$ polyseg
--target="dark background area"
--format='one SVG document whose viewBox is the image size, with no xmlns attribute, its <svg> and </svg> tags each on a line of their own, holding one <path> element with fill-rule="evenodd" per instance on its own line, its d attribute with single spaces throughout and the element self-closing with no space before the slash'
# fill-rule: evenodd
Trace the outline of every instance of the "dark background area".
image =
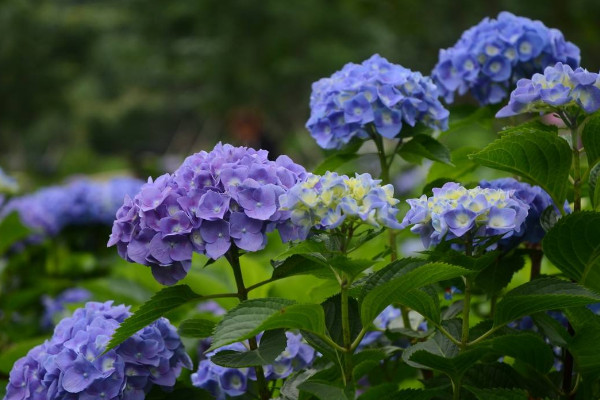
<svg viewBox="0 0 600 400">
<path fill-rule="evenodd" d="M 71 174 L 129 171 L 141 176 L 175 169 L 182 157 L 202 149 L 211 149 L 218 140 L 264 147 L 276 153 L 286 153 L 311 168 L 320 160 L 320 151 L 303 127 L 309 113 L 308 104 L 312 82 L 341 68 L 347 62 L 360 62 L 376 52 L 406 67 L 428 74 L 436 62 L 439 49 L 454 45 L 463 31 L 487 16 L 494 17 L 503 10 L 542 21 L 548 26 L 558 28 L 581 49 L 583 67 L 599 71 L 600 1 L 521 1 L 458 1 L 269 0 L 255 1 L 233 0 L 165 1 L 5 0 L 0 3 L 0 164 L 9 173 L 31 177 L 37 182 L 55 182 Z"/>
</svg>

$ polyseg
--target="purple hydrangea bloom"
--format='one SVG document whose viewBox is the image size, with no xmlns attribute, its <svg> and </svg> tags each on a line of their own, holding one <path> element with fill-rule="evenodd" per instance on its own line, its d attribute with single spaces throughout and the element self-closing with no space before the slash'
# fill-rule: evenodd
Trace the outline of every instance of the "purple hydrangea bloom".
<svg viewBox="0 0 600 400">
<path fill-rule="evenodd" d="M 497 118 L 507 117 L 529 112 L 537 112 L 548 113 L 574 106 L 583 109 L 586 113 L 590 114 L 600 109 L 600 74 L 592 73 L 580 67 L 573 70 L 570 65 L 559 62 L 552 66 L 548 66 L 542 74 L 536 73 L 529 79 L 520 79 L 515 90 L 511 94 L 509 103 L 496 114 Z"/>
<path fill-rule="evenodd" d="M 376 227 L 400 228 L 396 216 L 398 210 L 395 206 L 400 201 L 393 197 L 394 188 L 391 184 L 380 186 L 381 181 L 373 179 L 370 174 L 366 173 L 352 178 L 332 172 L 327 172 L 321 176 L 312 174 L 304 181 L 298 183 L 279 199 L 283 210 L 291 212 L 290 226 L 299 237 L 306 238 L 311 228 L 324 229 L 334 229 L 345 223 L 354 224 L 366 224 Z"/>
<path fill-rule="evenodd" d="M 113 222 L 115 213 L 121 205 L 125 196 L 134 194 L 140 189 L 142 181 L 131 178 L 116 178 L 103 182 L 98 182 L 79 178 L 64 186 L 53 186 L 42 189 L 32 194 L 11 199 L 0 211 L 0 220 L 12 212 L 18 213 L 24 225 L 34 232 L 28 240 L 34 242 L 42 239 L 47 236 L 57 235 L 63 228 L 73 225 L 102 224 L 108 225 Z"/>
<path fill-rule="evenodd" d="M 532 186 L 526 183 L 518 181 L 512 178 L 503 178 L 490 181 L 480 181 L 480 187 L 494 189 L 499 189 L 513 192 L 515 198 L 528 205 L 529 209 L 527 217 L 524 224 L 524 229 L 508 238 L 501 240 L 498 245 L 502 248 L 507 249 L 513 248 L 522 242 L 539 243 L 546 234 L 540 223 L 540 217 L 543 211 L 550 206 L 554 207 L 556 214 L 560 212 L 548 194 L 543 189 L 538 186 Z M 567 212 L 571 212 L 567 202 L 565 202 L 564 208 Z"/>
<path fill-rule="evenodd" d="M 201 355 L 198 370 L 191 375 L 192 384 L 209 392 L 218 400 L 224 400 L 229 397 L 235 397 L 246 393 L 249 383 L 256 380 L 255 368 L 242 368 L 238 369 L 222 367 L 213 363 L 210 358 L 222 350 L 231 350 L 241 352 L 248 350 L 244 343 L 235 343 Z M 286 331 L 287 343 L 286 348 L 276 359 L 274 364 L 264 366 L 265 378 L 269 380 L 285 379 L 293 372 L 309 367 L 315 359 L 316 353 L 314 349 L 304 342 L 301 335 Z M 200 343 L 206 348 L 204 342 Z"/>
<path fill-rule="evenodd" d="M 102 355 L 107 344 L 115 330 L 124 319 L 131 315 L 127 306 L 113 306 L 111 301 L 104 303 L 90 302 L 75 311 L 72 317 L 63 319 L 56 327 L 52 338 L 41 345 L 34 347 L 27 355 L 16 362 L 10 374 L 5 400 L 103 399 L 110 400 L 142 400 L 153 385 L 173 387 L 182 367 L 192 368 L 191 360 L 185 351 L 175 328 L 163 317 L 140 331 L 112 350 Z"/>
<path fill-rule="evenodd" d="M 394 138 L 399 136 L 404 123 L 414 127 L 419 122 L 436 129 L 447 129 L 449 112 L 444 108 L 438 98 L 438 91 L 431 79 L 401 66 L 393 64 L 376 54 L 361 64 L 349 63 L 330 77 L 321 79 L 313 84 L 310 102 L 311 114 L 306 126 L 319 145 L 326 149 L 339 149 L 355 137 L 368 138 L 367 127 L 374 127 L 377 133 L 387 138 Z"/>
<path fill-rule="evenodd" d="M 150 179 L 133 198 L 127 197 L 117 213 L 108 246 L 116 245 L 120 255 L 128 261 L 150 266 L 156 279 L 163 284 L 171 285 L 185 277 L 190 267 L 193 251 L 214 259 L 221 257 L 234 245 L 245 251 L 258 251 L 266 246 L 266 232 L 286 227 L 291 212 L 280 211 L 279 197 L 306 177 L 306 170 L 286 156 L 280 156 L 274 161 L 269 160 L 267 151 L 229 145 L 218 143 L 211 152 L 202 151 L 187 158 L 172 175 L 166 174 L 154 180 Z M 297 239 L 297 235 L 281 233 L 284 240 Z"/>
<path fill-rule="evenodd" d="M 574 67 L 579 66 L 580 56 L 579 48 L 572 43 L 566 41 L 559 30 L 546 27 L 542 22 L 516 16 L 508 12 L 501 12 L 496 19 L 485 18 L 480 23 L 464 32 L 460 39 L 453 47 L 440 50 L 439 59 L 432 72 L 432 77 L 447 102 L 453 102 L 455 93 L 462 95 L 469 90 L 481 105 L 498 103 L 504 99 L 517 81 L 558 62 L 566 63 Z"/>
<path fill-rule="evenodd" d="M 420 234 L 424 247 L 436 245 L 443 240 L 450 240 L 463 237 L 467 234 L 471 235 L 476 246 L 485 243 L 487 238 L 494 236 L 508 238 L 516 234 L 520 234 L 525 227 L 524 223 L 528 213 L 529 206 L 514 195 L 514 191 L 507 191 L 499 189 L 489 189 L 478 187 L 468 190 L 456 183 L 448 182 L 441 188 L 433 188 L 433 196 L 429 198 L 425 195 L 417 199 L 410 199 L 406 201 L 411 207 L 401 223 L 404 228 L 412 225 L 411 231 Z"/>
<path fill-rule="evenodd" d="M 89 300 L 92 295 L 88 290 L 80 288 L 72 288 L 70 289 L 66 289 L 54 298 L 47 295 L 42 296 L 42 303 L 44 307 L 44 314 L 42 317 L 41 324 L 44 329 L 49 329 L 53 327 L 55 319 L 60 316 L 66 311 L 66 307 L 68 304 L 81 303 Z"/>
</svg>

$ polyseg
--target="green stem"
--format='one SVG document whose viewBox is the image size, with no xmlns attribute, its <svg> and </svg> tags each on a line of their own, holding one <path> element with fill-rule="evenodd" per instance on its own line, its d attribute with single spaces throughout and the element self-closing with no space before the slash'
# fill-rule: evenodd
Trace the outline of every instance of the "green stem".
<svg viewBox="0 0 600 400">
<path fill-rule="evenodd" d="M 248 298 L 248 289 L 245 287 L 239 259 L 239 255 L 237 247 L 233 246 L 226 255 L 226 257 L 232 267 L 238 292 L 237 296 L 240 302 L 246 301 Z M 260 399 L 263 400 L 267 400 L 271 398 L 271 394 L 267 384 L 262 366 L 256 366 L 255 369 L 259 393 Z M 256 337 L 248 338 L 249 348 L 251 350 L 256 350 L 258 347 Z"/>
<path fill-rule="evenodd" d="M 463 348 L 467 346 L 469 339 L 469 318 L 470 312 L 471 290 L 471 285 L 470 278 L 464 277 L 465 286 L 463 310 L 462 332 L 461 337 L 461 343 Z"/>
<path fill-rule="evenodd" d="M 465 285 L 464 297 L 463 302 L 462 327 L 461 342 L 463 348 L 466 347 L 469 339 L 469 317 L 470 313 L 471 291 L 471 279 L 468 277 L 463 277 Z M 465 241 L 465 253 L 468 257 L 472 257 L 472 239 L 470 234 L 468 234 Z"/>
<path fill-rule="evenodd" d="M 401 139 L 395 147 L 394 151 L 390 157 L 389 162 L 385 154 L 385 149 L 383 141 L 380 135 L 371 130 L 370 134 L 377 148 L 381 171 L 380 177 L 383 184 L 391 184 L 390 175 L 390 167 L 393 161 L 395 155 L 402 145 Z M 389 237 L 390 259 L 392 262 L 397 260 L 398 257 L 397 252 L 397 239 L 395 230 L 389 228 L 388 233 Z M 400 306 L 403 323 L 405 329 L 412 329 L 409 317 L 409 310 L 406 306 L 402 305 Z"/>
<path fill-rule="evenodd" d="M 573 175 L 574 181 L 573 185 L 574 195 L 574 211 L 581 211 L 581 187 L 582 183 L 581 176 L 581 165 L 579 143 L 579 131 L 575 122 L 571 126 L 572 151 L 573 155 Z"/>
<path fill-rule="evenodd" d="M 451 380 L 452 384 L 453 394 L 453 400 L 460 400 L 460 390 L 461 386 L 460 382 L 456 382 L 455 384 L 454 380 Z"/>
<path fill-rule="evenodd" d="M 349 301 L 348 290 L 349 284 L 347 278 L 344 276 L 341 286 L 341 312 L 342 324 L 343 344 L 346 351 L 342 355 L 344 363 L 343 370 L 344 381 L 346 385 L 352 385 L 352 372 L 353 368 L 352 363 L 352 353 L 351 351 L 352 345 L 349 316 Z"/>
</svg>

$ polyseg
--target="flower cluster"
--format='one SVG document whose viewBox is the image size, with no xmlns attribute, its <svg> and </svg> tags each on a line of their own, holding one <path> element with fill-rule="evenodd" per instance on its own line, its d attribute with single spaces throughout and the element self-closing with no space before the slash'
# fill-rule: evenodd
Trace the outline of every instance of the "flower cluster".
<svg viewBox="0 0 600 400">
<path fill-rule="evenodd" d="M 218 366 L 210 360 L 213 355 L 223 350 L 244 351 L 248 350 L 243 343 L 235 343 L 205 354 L 199 364 L 198 371 L 191 376 L 193 386 L 208 390 L 217 400 L 223 400 L 228 396 L 233 397 L 242 395 L 246 392 L 249 381 L 257 379 L 253 368 L 245 368 L 237 369 Z M 301 335 L 286 331 L 287 343 L 286 349 L 276 359 L 274 364 L 264 366 L 265 379 L 270 380 L 284 379 L 294 372 L 312 365 L 316 355 L 315 350 L 304 342 Z"/>
<path fill-rule="evenodd" d="M 184 278 L 190 268 L 193 251 L 215 259 L 222 257 L 234 245 L 246 251 L 258 251 L 266 246 L 266 233 L 277 228 L 285 242 L 296 238 L 293 228 L 288 225 L 289 213 L 280 211 L 279 196 L 306 177 L 305 169 L 286 156 L 279 156 L 276 161 L 268 161 L 268 151 L 219 144 L 210 152 L 202 151 L 187 158 L 173 174 L 165 174 L 154 181 L 150 179 L 132 199 L 128 197 L 117 213 L 108 246 L 116 245 L 120 255 L 128 261 L 150 266 L 156 279 L 163 284 L 173 284 Z"/>
<path fill-rule="evenodd" d="M 58 324 L 51 339 L 31 350 L 27 355 L 16 362 L 10 374 L 5 400 L 38 399 L 42 400 L 67 399 L 93 400 L 98 399 L 112 400 L 142 399 L 154 384 L 169 387 L 173 386 L 183 367 L 192 368 L 191 361 L 185 351 L 175 328 L 164 317 L 141 330 L 114 349 L 102 355 L 106 345 L 119 324 L 130 315 L 127 306 L 113 306 L 111 302 L 101 303 L 89 302 L 85 307 L 76 310 L 72 317 L 64 319 Z"/>
<path fill-rule="evenodd" d="M 513 247 L 522 242 L 539 243 L 546 234 L 540 223 L 540 217 L 543 211 L 550 206 L 554 206 L 556 213 L 560 212 L 549 195 L 543 189 L 538 186 L 532 186 L 526 183 L 518 181 L 512 178 L 504 178 L 496 180 L 480 182 L 480 188 L 499 189 L 513 192 L 513 196 L 529 206 L 528 214 L 524 224 L 524 229 L 510 237 L 499 242 L 499 247 L 508 249 Z M 570 211 L 567 202 L 564 207 L 566 211 Z"/>
<path fill-rule="evenodd" d="M 393 138 L 399 135 L 402 129 L 403 123 L 413 126 L 419 122 L 436 129 L 447 129 L 449 112 L 444 108 L 438 98 L 439 94 L 435 84 L 429 78 L 398 65 L 393 64 L 377 54 L 360 64 L 349 63 L 329 78 L 323 78 L 313 84 L 310 101 L 311 115 L 306 125 L 311 134 L 323 149 L 339 149 L 355 137 L 364 138 L 368 136 L 367 125 L 371 124 L 379 134 L 387 138 Z"/>
<path fill-rule="evenodd" d="M 516 197 L 513 192 L 499 189 L 486 189 L 479 187 L 469 190 L 452 181 L 439 188 L 433 189 L 433 196 L 429 198 L 425 195 L 417 199 L 406 200 L 411 208 L 402 221 L 402 227 L 413 225 L 411 231 L 420 235 L 425 247 L 438 244 L 443 240 L 449 240 L 463 237 L 467 234 L 471 235 L 476 246 L 483 243 L 484 239 L 494 236 L 501 236 L 506 239 L 514 234 L 519 234 L 524 227 L 524 223 L 528 213 L 529 206 Z"/>
<path fill-rule="evenodd" d="M 546 27 L 542 22 L 516 16 L 507 12 L 501 12 L 496 19 L 485 18 L 477 25 L 465 31 L 459 40 L 453 47 L 440 51 L 438 62 L 432 72 L 432 77 L 447 101 L 452 102 L 457 91 L 461 96 L 469 90 L 481 105 L 494 104 L 502 101 L 518 79 L 528 77 L 544 68 L 557 62 L 563 62 L 575 67 L 579 65 L 580 55 L 578 47 L 566 41 L 559 30 Z"/>
<path fill-rule="evenodd" d="M 55 320 L 66 312 L 66 306 L 70 304 L 81 303 L 87 301 L 91 298 L 91 294 L 88 290 L 80 288 L 71 288 L 64 291 L 54 298 L 47 295 L 42 296 L 42 303 L 44 307 L 44 314 L 41 320 L 41 324 L 44 329 L 49 329 L 53 327 Z"/>
<path fill-rule="evenodd" d="M 399 228 L 400 224 L 395 220 L 398 210 L 395 206 L 399 201 L 393 197 L 393 186 L 389 184 L 381 187 L 380 180 L 375 180 L 367 173 L 361 175 L 357 174 L 354 178 L 332 172 L 326 172 L 323 176 L 310 174 L 305 181 L 299 183 L 293 187 L 285 194 L 280 197 L 282 209 L 291 211 L 291 223 L 297 226 L 300 238 L 306 238 L 310 229 L 314 226 L 319 229 L 335 229 L 345 222 L 355 222 L 364 223 L 377 227 L 384 226 L 392 228 Z"/>
<path fill-rule="evenodd" d="M 548 112 L 573 106 L 582 108 L 586 113 L 590 114 L 600 109 L 600 74 L 590 72 L 580 67 L 573 70 L 569 65 L 558 62 L 556 65 L 547 67 L 543 74 L 535 73 L 531 79 L 520 79 L 515 90 L 511 93 L 509 103 L 497 113 L 496 117 L 507 117 L 529 112 Z"/>
<path fill-rule="evenodd" d="M 13 212 L 17 212 L 24 225 L 34 232 L 31 241 L 39 240 L 46 236 L 56 235 L 64 228 L 71 225 L 102 224 L 108 225 L 112 223 L 115 213 L 122 203 L 125 196 L 136 193 L 143 184 L 140 180 L 129 178 L 116 178 L 103 182 L 96 182 L 86 179 L 77 179 L 68 184 L 61 186 L 55 186 L 44 188 L 32 194 L 11 199 L 0 211 L 0 219 Z"/>
</svg>

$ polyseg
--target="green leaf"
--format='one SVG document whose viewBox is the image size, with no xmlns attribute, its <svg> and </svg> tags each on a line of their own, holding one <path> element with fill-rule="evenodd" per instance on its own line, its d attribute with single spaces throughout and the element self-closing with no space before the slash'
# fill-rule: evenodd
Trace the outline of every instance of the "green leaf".
<svg viewBox="0 0 600 400">
<path fill-rule="evenodd" d="M 192 319 L 184 320 L 180 325 L 178 329 L 180 335 L 184 337 L 197 338 L 207 338 L 211 336 L 216 324 L 214 321 L 203 319 Z"/>
<path fill-rule="evenodd" d="M 341 303 L 341 294 L 334 295 L 321 304 L 325 314 L 325 322 L 327 330 L 331 339 L 338 344 L 343 345 L 343 337 Z M 349 298 L 348 307 L 350 331 L 351 335 L 351 340 L 354 340 L 358 335 L 362 328 L 357 302 L 354 298 Z"/>
<path fill-rule="evenodd" d="M 30 230 L 23 225 L 17 212 L 13 212 L 8 215 L 2 220 L 0 222 L 0 255 L 4 254 L 12 245 L 21 240 L 26 238 L 30 234 Z"/>
<path fill-rule="evenodd" d="M 450 395 L 446 390 L 437 388 L 427 389 L 406 389 L 398 390 L 398 384 L 382 384 L 367 389 L 358 399 L 361 400 L 428 400 L 442 398 L 446 398 Z"/>
<path fill-rule="evenodd" d="M 342 149 L 328 152 L 329 155 L 314 169 L 313 174 L 321 175 L 328 171 L 334 171 L 343 165 L 359 157 L 358 151 L 364 142 L 363 139 L 355 138 Z"/>
<path fill-rule="evenodd" d="M 277 329 L 265 332 L 261 338 L 258 349 L 254 350 L 242 352 L 227 350 L 223 350 L 218 352 L 211 357 L 211 361 L 220 366 L 231 368 L 243 368 L 273 364 L 276 358 L 285 350 L 287 343 L 287 338 L 283 329 Z"/>
<path fill-rule="evenodd" d="M 594 210 L 598 210 L 600 207 L 600 185 L 598 185 L 598 178 L 600 174 L 600 162 L 591 169 L 589 176 L 588 182 L 589 196 L 591 200 Z"/>
<path fill-rule="evenodd" d="M 552 344 L 557 346 L 566 347 L 571 340 L 571 336 L 561 323 L 543 311 L 542 313 L 533 314 L 532 318 L 535 324 L 540 330 L 543 335 L 549 339 Z"/>
<path fill-rule="evenodd" d="M 320 305 L 312 304 L 295 304 L 294 301 L 281 298 L 262 298 L 247 300 L 228 312 L 215 328 L 211 350 L 252 337 L 261 332 L 271 329 L 285 328 L 290 329 L 301 329 L 323 336 L 325 332 L 325 322 L 323 309 Z"/>
<path fill-rule="evenodd" d="M 190 301 L 201 299 L 203 296 L 193 292 L 189 286 L 185 285 L 175 285 L 177 286 L 166 287 L 154 295 L 151 299 L 146 302 L 132 315 L 122 322 L 113 335 L 105 351 L 106 352 L 114 348 L 140 330 L 164 315 L 168 312 Z"/>
<path fill-rule="evenodd" d="M 361 304 L 361 318 L 364 326 L 370 324 L 381 311 L 387 306 L 396 302 L 402 303 L 406 300 L 414 300 L 414 295 L 409 292 L 441 281 L 471 274 L 471 271 L 461 267 L 443 263 L 430 263 L 414 268 L 396 278 L 394 273 L 389 275 L 392 279 L 373 288 L 366 294 Z M 394 267 L 389 266 L 392 273 Z M 421 295 L 420 300 L 425 299 Z"/>
<path fill-rule="evenodd" d="M 474 347 L 461 352 L 458 347 L 438 331 L 433 336 L 426 341 L 417 343 L 404 351 L 402 355 L 403 360 L 413 367 L 437 370 L 447 375 L 454 380 L 460 380 L 463 374 L 475 363 L 489 351 L 484 347 Z M 445 324 L 447 330 L 455 336 L 459 336 L 460 324 L 460 320 L 452 320 Z"/>
<path fill-rule="evenodd" d="M 584 211 L 571 214 L 560 219 L 544 238 L 542 244 L 543 251 L 550 261 L 568 277 L 586 286 L 600 291 L 600 213 Z"/>
<path fill-rule="evenodd" d="M 363 285 L 358 299 L 361 302 L 368 293 L 376 287 L 381 285 L 393 279 L 401 276 L 427 263 L 425 260 L 416 258 L 404 258 L 392 262 L 385 267 L 368 276 L 364 284 Z"/>
<path fill-rule="evenodd" d="M 411 140 L 404 143 L 403 144 L 399 151 L 400 156 L 410 161 L 415 158 L 414 156 L 424 157 L 431 160 L 440 162 L 445 164 L 452 165 L 450 151 L 447 147 L 432 137 L 424 134 L 415 134 Z"/>
<path fill-rule="evenodd" d="M 276 280 L 282 279 L 288 277 L 302 275 L 310 275 L 325 279 L 336 279 L 331 269 L 322 263 L 321 261 L 310 255 L 304 254 L 294 254 L 282 261 L 272 261 L 271 263 L 274 268 L 271 279 Z"/>
<path fill-rule="evenodd" d="M 386 359 L 386 354 L 383 350 L 379 349 L 367 349 L 359 352 L 353 355 L 353 376 L 355 381 L 359 380 L 363 376 L 373 369 L 381 366 L 381 360 Z"/>
<path fill-rule="evenodd" d="M 476 396 L 478 400 L 528 400 L 529 398 L 528 394 L 525 390 L 519 389 L 508 389 L 502 388 L 484 389 L 472 387 L 473 386 L 464 385 L 463 387 L 471 392 Z"/>
<path fill-rule="evenodd" d="M 582 131 L 582 137 L 581 137 L 584 148 L 587 155 L 588 164 L 590 168 L 597 164 L 600 159 L 600 114 L 591 115 L 585 124 Z"/>
<path fill-rule="evenodd" d="M 500 335 L 481 344 L 489 347 L 492 351 L 505 356 L 509 356 L 520 361 L 527 363 L 537 370 L 542 373 L 548 372 L 553 365 L 554 359 L 554 355 L 551 349 L 540 336 L 533 333 L 522 333 Z"/>
<path fill-rule="evenodd" d="M 554 200 L 556 204 L 562 204 L 566 197 L 568 180 L 571 164 L 572 155 L 571 150 L 567 142 L 556 134 L 555 129 L 551 132 L 539 126 L 533 128 L 529 125 L 514 128 L 479 152 L 470 156 L 474 161 L 482 165 L 496 169 L 516 174 L 533 183 L 542 187 Z"/>
<path fill-rule="evenodd" d="M 541 278 L 528 282 L 508 292 L 504 297 L 497 305 L 494 317 L 494 325 L 498 327 L 521 317 L 544 311 L 585 305 L 597 302 L 600 302 L 600 295 L 592 292 L 574 283 L 568 282 L 555 278 Z"/>
<path fill-rule="evenodd" d="M 513 277 L 514 273 L 522 269 L 525 263 L 522 255 L 518 253 L 513 253 L 513 254 L 495 259 L 492 263 L 479 272 L 475 278 L 475 285 L 483 290 L 488 295 L 498 294 L 503 288 L 507 286 Z"/>
<path fill-rule="evenodd" d="M 464 378 L 470 384 L 482 388 L 514 388 L 521 387 L 522 381 L 521 377 L 517 371 L 515 371 L 513 367 L 503 362 L 495 362 L 490 364 L 484 363 L 480 363 L 467 371 Z"/>
<path fill-rule="evenodd" d="M 576 362 L 578 372 L 582 373 L 584 377 L 593 378 L 600 376 L 600 330 L 597 324 L 591 323 L 580 327 L 571 341 L 569 348 Z"/>
<path fill-rule="evenodd" d="M 352 282 L 356 278 L 365 270 L 373 266 L 378 260 L 355 259 L 351 259 L 347 257 L 338 256 L 330 259 L 329 263 L 336 271 L 341 272 L 347 275 Z"/>
<path fill-rule="evenodd" d="M 310 393 L 319 399 L 324 400 L 353 400 L 354 398 L 353 394 L 348 393 L 348 390 L 334 383 L 324 380 L 314 380 L 310 379 L 298 385 L 298 389 Z"/>
<path fill-rule="evenodd" d="M 313 174 L 321 175 L 328 171 L 334 171 L 343 165 L 358 158 L 360 154 L 353 153 L 355 154 L 335 154 L 328 157 L 315 168 Z"/>
<path fill-rule="evenodd" d="M 316 370 L 308 370 L 304 371 L 299 371 L 288 376 L 284 381 L 280 390 L 281 400 L 298 400 L 300 397 L 298 386 L 307 380 L 315 374 Z"/>
<path fill-rule="evenodd" d="M 471 176 L 470 174 L 480 166 L 468 157 L 475 152 L 480 150 L 476 147 L 469 146 L 467 147 L 461 147 L 451 152 L 451 157 L 454 167 L 449 169 L 446 164 L 434 163 L 431 167 L 427 176 L 427 183 L 421 193 L 426 194 L 431 193 L 431 188 L 440 187 L 446 182 L 450 181 L 457 182 L 468 180 Z M 438 184 L 433 185 L 434 181 Z"/>
</svg>

